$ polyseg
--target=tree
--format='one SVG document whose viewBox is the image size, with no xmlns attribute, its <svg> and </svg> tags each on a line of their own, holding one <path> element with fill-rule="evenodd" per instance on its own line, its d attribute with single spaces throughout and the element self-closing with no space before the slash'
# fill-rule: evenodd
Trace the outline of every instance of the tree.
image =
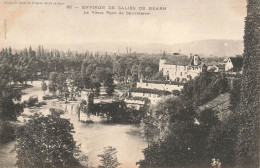
<svg viewBox="0 0 260 168">
<path fill-rule="evenodd" d="M 88 96 L 87 109 L 88 114 L 91 114 L 89 113 L 93 112 L 94 101 L 94 97 L 93 93 L 90 93 Z"/>
<path fill-rule="evenodd" d="M 151 141 L 152 142 L 153 141 L 153 137 L 155 137 L 158 133 L 159 135 L 159 131 L 158 128 L 154 125 L 155 121 L 155 119 L 150 115 L 146 116 L 141 120 L 140 126 L 142 131 L 142 132 L 146 139 L 148 143 L 148 147 Z"/>
<path fill-rule="evenodd" d="M 154 106 L 151 107 L 151 114 L 155 120 L 155 124 L 160 131 L 161 136 L 167 135 L 167 134 L 171 133 L 172 129 L 177 121 L 182 120 L 180 121 L 185 121 L 193 123 L 194 122 L 195 112 L 191 105 L 191 104 L 181 100 L 180 98 L 174 96 L 170 96 L 160 101 Z"/>
<path fill-rule="evenodd" d="M 45 81 L 42 81 L 41 86 L 42 91 L 43 89 L 43 91 L 45 95 L 45 91 L 47 90 L 47 85 Z"/>
<path fill-rule="evenodd" d="M 49 88 L 49 92 L 53 93 L 51 94 L 56 94 L 57 89 L 57 85 L 55 83 L 51 82 L 50 81 L 48 88 Z"/>
<path fill-rule="evenodd" d="M 16 121 L 18 116 L 23 112 L 24 105 L 20 103 L 15 103 L 14 100 L 21 100 L 21 91 L 17 89 L 15 89 L 12 85 L 8 85 L 8 82 L 4 80 L 4 77 L 0 82 L 0 119 L 3 120 Z"/>
<path fill-rule="evenodd" d="M 43 116 L 42 114 L 34 114 L 28 122 L 22 127 L 17 131 L 17 142 L 16 147 L 17 157 L 17 161 L 16 165 L 20 168 L 33 168 L 37 167 L 46 168 L 55 168 L 62 167 L 66 168 L 75 167 L 81 167 L 78 158 L 80 152 L 79 147 L 77 147 L 72 135 L 73 131 L 73 125 L 68 121 L 70 120 L 60 118 L 60 114 L 54 110 L 51 114 L 47 116 Z"/>
<path fill-rule="evenodd" d="M 67 102 L 67 101 L 70 95 L 70 93 L 67 87 L 66 86 L 64 95 L 65 99 L 66 104 Z"/>
<path fill-rule="evenodd" d="M 101 84 L 98 82 L 94 82 L 93 85 L 94 89 L 94 93 L 97 98 L 100 94 L 100 90 Z"/>
<path fill-rule="evenodd" d="M 55 72 L 51 72 L 49 76 L 49 87 L 48 87 L 50 92 L 53 94 L 56 94 L 57 88 L 58 74 Z"/>
<path fill-rule="evenodd" d="M 164 81 L 165 79 L 163 75 L 163 73 L 164 72 L 160 71 L 156 73 L 154 77 L 155 80 L 160 80 Z"/>
<path fill-rule="evenodd" d="M 120 164 L 117 159 L 116 152 L 117 154 L 117 150 L 114 148 L 110 146 L 104 148 L 103 154 L 98 155 L 98 157 L 102 158 L 100 159 L 100 163 L 101 161 L 102 165 L 98 166 L 98 168 L 117 168 Z"/>
<path fill-rule="evenodd" d="M 138 66 L 137 65 L 133 65 L 131 68 L 131 78 L 132 82 L 137 82 L 138 80 Z"/>
<path fill-rule="evenodd" d="M 67 88 L 67 86 L 66 79 L 67 79 L 65 75 L 63 73 L 59 73 L 57 77 L 57 90 L 58 90 L 60 95 L 61 95 L 66 92 Z"/>
<path fill-rule="evenodd" d="M 114 81 L 113 74 L 109 73 L 107 73 L 106 76 L 104 84 L 106 88 L 106 93 L 110 96 L 112 96 L 114 91 L 115 85 L 114 86 Z"/>
</svg>

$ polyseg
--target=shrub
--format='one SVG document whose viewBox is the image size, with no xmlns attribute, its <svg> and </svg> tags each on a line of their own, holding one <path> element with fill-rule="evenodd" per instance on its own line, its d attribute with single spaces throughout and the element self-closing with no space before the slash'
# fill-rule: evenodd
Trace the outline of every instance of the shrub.
<svg viewBox="0 0 260 168">
<path fill-rule="evenodd" d="M 31 107 L 36 106 L 36 105 L 38 102 L 38 97 L 36 97 L 30 96 L 28 101 L 23 102 L 25 103 L 27 107 Z"/>
<path fill-rule="evenodd" d="M 46 100 L 57 99 L 60 97 L 56 95 L 45 95 L 44 97 L 43 95 L 43 100 Z"/>
<path fill-rule="evenodd" d="M 99 168 L 117 168 L 120 164 L 117 159 L 116 152 L 117 154 L 117 152 L 116 148 L 114 148 L 110 146 L 106 147 L 104 149 L 104 153 L 97 156 L 101 158 L 100 162 L 103 164 L 97 167 Z"/>
</svg>

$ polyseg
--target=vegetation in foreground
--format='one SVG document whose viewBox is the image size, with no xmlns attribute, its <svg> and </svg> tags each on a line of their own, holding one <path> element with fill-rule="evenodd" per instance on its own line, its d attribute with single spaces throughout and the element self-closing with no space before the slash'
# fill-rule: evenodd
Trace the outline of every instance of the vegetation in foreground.
<svg viewBox="0 0 260 168">
<path fill-rule="evenodd" d="M 239 103 L 236 101 L 240 92 L 240 87 L 235 84 L 234 87 L 230 88 L 227 78 L 222 75 L 216 77 L 206 73 L 185 84 L 180 96 L 171 96 L 161 101 L 150 109 L 150 113 L 142 120 L 141 125 L 144 134 L 149 144 L 147 148 L 143 151 L 145 158 L 137 163 L 141 168 L 156 168 L 162 167 L 166 168 L 175 167 L 201 167 L 199 168 L 209 167 L 211 160 L 214 158 L 220 162 L 222 166 L 227 168 L 234 167 L 236 162 L 236 146 L 238 127 L 238 118 L 235 110 Z M 222 120 L 220 120 L 218 116 L 218 112 L 211 109 L 206 109 L 197 114 L 196 109 L 197 107 L 204 104 L 221 94 L 230 92 L 230 109 L 234 112 Z M 239 84 L 239 79 L 235 79 L 238 81 Z"/>
</svg>

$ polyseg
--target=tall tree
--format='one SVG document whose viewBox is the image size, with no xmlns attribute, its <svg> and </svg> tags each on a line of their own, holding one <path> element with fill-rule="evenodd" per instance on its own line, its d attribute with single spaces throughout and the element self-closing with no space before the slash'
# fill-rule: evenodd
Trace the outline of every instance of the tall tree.
<svg viewBox="0 0 260 168">
<path fill-rule="evenodd" d="M 112 96 L 114 91 L 115 85 L 114 86 L 114 81 L 113 74 L 109 73 L 107 73 L 105 79 L 104 84 L 106 88 L 106 93 L 110 96 Z"/>
<path fill-rule="evenodd" d="M 260 124 L 260 102 L 259 98 L 260 92 L 260 68 L 259 70 L 260 64 L 260 20 L 260 0 L 247 0 L 247 14 L 245 26 L 244 44 L 243 67 L 243 72 L 241 84 L 240 106 L 238 110 L 239 111 L 238 115 L 240 116 L 239 125 L 239 129 L 237 145 L 237 167 L 242 168 L 246 167 L 249 168 L 259 167 L 260 156 L 259 154 Z"/>
</svg>

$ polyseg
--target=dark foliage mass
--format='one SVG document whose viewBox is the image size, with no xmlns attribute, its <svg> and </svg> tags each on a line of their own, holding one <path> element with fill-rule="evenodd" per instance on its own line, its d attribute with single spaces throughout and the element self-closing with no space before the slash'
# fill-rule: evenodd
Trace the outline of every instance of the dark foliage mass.
<svg viewBox="0 0 260 168">
<path fill-rule="evenodd" d="M 51 115 L 45 116 L 38 114 L 33 115 L 29 121 L 22 127 L 18 129 L 17 134 L 17 143 L 16 147 L 17 157 L 17 161 L 16 165 L 20 168 L 33 168 L 37 167 L 42 168 L 56 168 L 60 167 L 67 168 L 76 168 L 82 167 L 79 162 L 78 158 L 80 150 L 76 145 L 76 143 L 73 138 L 73 125 L 68 121 L 70 120 L 60 118 L 59 113 L 53 110 Z"/>
<path fill-rule="evenodd" d="M 184 101 L 180 98 L 170 97 L 158 103 L 158 104 L 151 109 L 151 114 L 142 120 L 142 124 L 141 125 L 146 135 L 149 145 L 143 152 L 145 157 L 145 159 L 138 162 L 141 168 L 178 167 L 208 167 L 212 158 L 219 158 L 223 165 L 230 167 L 234 165 L 235 157 L 235 147 L 237 126 L 234 121 L 233 116 L 230 116 L 227 121 L 220 121 L 215 111 L 208 109 L 198 114 L 194 110 L 193 106 L 186 101 Z M 154 134 L 156 131 L 159 135 L 160 139 L 153 139 Z"/>
<path fill-rule="evenodd" d="M 7 141 L 14 140 L 15 136 L 14 131 L 15 133 L 15 129 L 14 125 L 7 121 L 1 121 L 0 119 L 0 143 L 9 142 Z"/>
<path fill-rule="evenodd" d="M 227 93 L 230 89 L 230 87 L 228 79 L 225 74 L 213 74 L 209 72 L 204 72 L 199 76 L 185 84 L 183 89 L 181 92 L 182 96 L 183 96 L 188 100 L 192 102 L 195 106 L 199 106 L 204 104 L 212 100 L 218 96 L 220 94 Z"/>
<path fill-rule="evenodd" d="M 260 136 L 259 132 L 260 128 L 260 122 L 259 118 L 260 106 L 259 96 L 260 86 L 259 80 L 260 70 L 259 72 L 260 58 L 260 19 L 259 11 L 260 7 L 260 0 L 248 0 L 247 11 L 247 15 L 245 24 L 244 47 L 245 45 L 244 51 L 243 74 L 241 82 L 240 104 L 237 110 L 237 114 L 239 118 L 239 128 L 237 146 L 236 150 L 237 152 L 237 167 L 242 168 L 246 167 L 250 168 L 259 167 L 260 163 L 259 154 L 259 142 Z"/>
</svg>

